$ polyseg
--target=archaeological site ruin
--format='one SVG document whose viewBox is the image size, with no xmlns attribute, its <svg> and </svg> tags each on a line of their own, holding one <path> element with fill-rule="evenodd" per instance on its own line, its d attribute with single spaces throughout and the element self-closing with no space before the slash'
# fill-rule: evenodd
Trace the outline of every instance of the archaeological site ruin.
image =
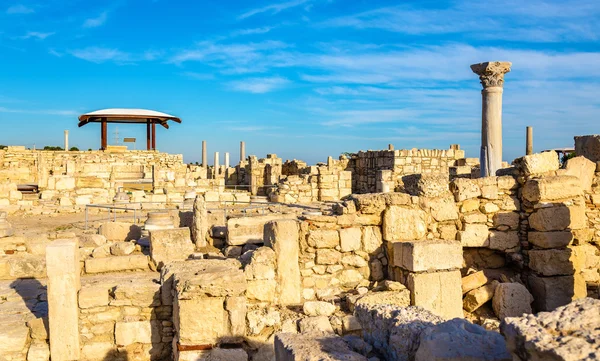
<svg viewBox="0 0 600 361">
<path fill-rule="evenodd" d="M 555 151 L 531 153 L 507 163 L 502 157 L 502 96 L 504 76 L 510 69 L 510 62 L 490 62 L 471 66 L 483 85 L 481 154 L 469 158 L 457 143 L 445 149 L 389 149 L 360 151 L 348 156 L 326 157 L 314 166 L 300 160 L 283 160 L 275 154 L 246 156 L 246 144 L 241 142 L 239 163 L 215 153 L 214 166 L 209 166 L 204 142 L 201 165 L 184 164 L 182 155 L 157 152 L 154 127 L 181 119 L 161 113 L 137 113 L 128 117 L 116 111 L 89 113 L 80 118 L 82 123 L 101 123 L 101 151 L 42 151 L 14 145 L 0 150 L 0 361 L 314 361 L 453 361 L 600 360 L 600 135 L 574 135 L 575 156 L 562 163 Z M 113 119 L 147 125 L 147 151 L 106 144 L 106 125 Z"/>
</svg>

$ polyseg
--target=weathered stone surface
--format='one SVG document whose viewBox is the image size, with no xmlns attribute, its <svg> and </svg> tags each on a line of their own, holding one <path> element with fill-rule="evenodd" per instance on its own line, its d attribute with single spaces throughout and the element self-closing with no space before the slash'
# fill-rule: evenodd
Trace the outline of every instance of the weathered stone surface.
<svg viewBox="0 0 600 361">
<path fill-rule="evenodd" d="M 298 259 L 299 255 L 298 228 L 298 223 L 294 220 L 270 221 L 265 227 L 265 239 L 266 245 L 272 247 L 275 252 L 277 269 L 277 282 L 279 289 L 279 305 L 288 305 L 299 304 L 301 301 L 301 279 Z"/>
<path fill-rule="evenodd" d="M 462 221 L 465 223 L 487 223 L 488 219 L 487 215 L 484 214 L 478 211 L 474 212 L 468 213 L 462 215 Z"/>
<path fill-rule="evenodd" d="M 425 210 L 429 211 L 434 219 L 439 222 L 454 220 L 458 219 L 458 208 L 452 196 L 449 193 L 446 197 L 428 198 L 424 197 L 420 199 L 421 207 Z"/>
<path fill-rule="evenodd" d="M 342 286 L 348 288 L 353 288 L 355 287 L 364 279 L 362 275 L 359 271 L 353 269 L 349 269 L 347 270 L 343 270 L 340 274 L 338 278 Z"/>
<path fill-rule="evenodd" d="M 549 249 L 545 250 L 529 250 L 529 267 L 538 274 L 544 276 L 552 276 L 571 275 L 576 272 L 580 272 L 583 267 L 582 260 L 577 258 L 577 254 L 570 249 Z"/>
<path fill-rule="evenodd" d="M 460 271 L 441 271 L 430 273 L 413 273 L 409 274 L 407 282 L 407 287 L 411 292 L 411 305 L 422 307 L 436 314 L 445 318 L 463 317 L 462 304 L 461 279 Z"/>
<path fill-rule="evenodd" d="M 327 316 L 317 316 L 315 317 L 309 317 L 301 319 L 298 324 L 301 333 L 305 334 L 318 333 L 326 333 L 331 334 L 335 333 Z"/>
<path fill-rule="evenodd" d="M 436 324 L 443 322 L 443 319 L 420 307 L 403 307 L 382 304 L 378 305 L 357 305 L 355 313 L 363 329 L 363 337 L 369 343 L 389 360 L 402 361 L 406 361 L 413 360 L 419 346 L 421 332 L 426 329 Z"/>
<path fill-rule="evenodd" d="M 514 160 L 514 162 L 517 167 L 523 174 L 527 176 L 535 174 L 540 174 L 552 171 L 555 171 L 559 169 L 559 162 L 557 153 L 553 151 L 538 153 L 525 156 Z"/>
<path fill-rule="evenodd" d="M 134 252 L 135 250 L 135 243 L 133 242 L 126 242 L 122 241 L 124 242 L 116 242 L 111 245 L 110 250 L 111 254 L 115 256 L 125 256 L 130 254 Z"/>
<path fill-rule="evenodd" d="M 25 349 L 26 344 L 28 340 L 29 334 L 29 328 L 24 325 L 19 326 L 13 325 L 5 329 L 0 332 L 0 356 L 11 352 L 19 352 Z"/>
<path fill-rule="evenodd" d="M 578 272 L 573 275 L 548 277 L 542 277 L 531 274 L 528 278 L 528 284 L 534 299 L 534 306 L 537 311 L 551 311 L 558 307 L 566 305 L 572 301 L 577 299 L 586 297 L 587 293 L 586 284 L 583 276 Z"/>
<path fill-rule="evenodd" d="M 102 342 L 96 342 L 86 343 L 82 348 L 81 352 L 81 356 L 82 360 L 99 361 L 105 361 L 108 355 L 112 352 L 116 352 L 116 346 L 113 345 L 114 342 L 104 341 Z"/>
<path fill-rule="evenodd" d="M 150 321 L 138 321 L 136 322 L 117 322 L 115 326 L 115 341 L 118 346 L 127 346 L 134 343 L 151 343 L 154 337 L 155 343 L 161 339 L 156 328 L 155 332 L 156 334 L 153 338 L 151 323 Z"/>
<path fill-rule="evenodd" d="M 506 252 L 510 252 L 518 250 L 520 242 L 519 236 L 517 231 L 509 231 L 501 232 L 503 231 L 491 230 L 489 236 L 489 248 Z"/>
<path fill-rule="evenodd" d="M 556 232 L 528 232 L 528 241 L 535 246 L 543 249 L 560 248 L 566 247 L 568 245 L 573 241 L 573 235 L 571 231 L 558 231 Z"/>
<path fill-rule="evenodd" d="M 225 349 L 216 347 L 210 350 L 194 351 L 178 351 L 177 361 L 248 361 L 248 355 L 245 350 L 241 349 Z"/>
<path fill-rule="evenodd" d="M 508 227 L 512 230 L 517 230 L 519 226 L 520 221 L 519 217 L 519 213 L 515 212 L 502 212 L 494 214 L 493 219 L 493 223 L 494 227 L 504 226 Z"/>
<path fill-rule="evenodd" d="M 175 261 L 182 261 L 188 258 L 192 254 L 194 253 L 195 247 L 191 239 L 190 229 L 187 226 L 182 228 L 166 229 L 158 229 L 150 231 L 150 251 L 151 257 L 160 270 L 165 263 Z"/>
<path fill-rule="evenodd" d="M 579 156 L 567 160 L 565 168 L 567 175 L 574 176 L 578 178 L 582 189 L 587 192 L 591 191 L 594 175 L 596 168 L 596 163 L 591 161 L 583 156 Z"/>
<path fill-rule="evenodd" d="M 303 312 L 308 316 L 330 316 L 334 313 L 336 309 L 335 305 L 328 302 L 318 301 L 309 301 L 304 303 L 303 308 Z"/>
<path fill-rule="evenodd" d="M 533 203 L 536 202 L 549 202 L 566 199 L 576 198 L 582 196 L 583 192 L 580 180 L 574 176 L 568 176 L 553 176 L 549 177 L 535 178 L 528 180 L 522 190 L 523 198 Z"/>
<path fill-rule="evenodd" d="M 342 257 L 341 253 L 333 249 L 317 249 L 316 263 L 322 265 L 332 265 L 336 264 L 340 262 Z"/>
<path fill-rule="evenodd" d="M 34 341 L 30 346 L 27 355 L 27 361 L 48 361 L 50 358 L 50 354 L 49 345 L 44 341 Z"/>
<path fill-rule="evenodd" d="M 482 306 L 493 298 L 495 289 L 498 284 L 497 280 L 476 289 L 469 291 L 465 296 L 463 300 L 463 308 L 469 312 L 473 312 Z"/>
<path fill-rule="evenodd" d="M 344 252 L 349 252 L 361 249 L 361 244 L 362 232 L 360 228 L 356 227 L 348 228 L 339 230 L 341 251 Z"/>
<path fill-rule="evenodd" d="M 249 243 L 264 243 L 264 230 L 266 223 L 276 220 L 283 219 L 291 219 L 297 217 L 293 214 L 278 214 L 274 215 L 265 215 L 248 217 L 230 218 L 227 221 L 227 245 L 243 245 Z"/>
<path fill-rule="evenodd" d="M 138 240 L 141 236 L 141 228 L 138 226 L 133 224 L 121 222 L 107 222 L 100 225 L 99 230 L 99 234 L 104 236 L 107 240 L 112 241 L 121 241 Z"/>
<path fill-rule="evenodd" d="M 506 259 L 505 255 L 493 250 L 486 248 L 463 248 L 463 255 L 465 263 L 464 267 L 465 266 L 477 269 L 490 268 L 488 269 L 500 268 L 506 265 Z"/>
<path fill-rule="evenodd" d="M 79 307 L 83 309 L 95 307 L 100 307 L 109 305 L 109 293 L 107 288 L 103 286 L 90 286 L 88 287 L 83 287 L 79 292 Z"/>
<path fill-rule="evenodd" d="M 363 231 L 362 246 L 363 250 L 369 254 L 378 253 L 382 250 L 383 238 L 382 239 L 381 227 L 376 227 L 371 226 L 367 227 L 363 227 Z"/>
<path fill-rule="evenodd" d="M 384 212 L 383 223 L 383 238 L 386 240 L 417 240 L 425 238 L 427 231 L 426 214 L 422 210 L 405 208 L 398 206 L 391 206 Z"/>
<path fill-rule="evenodd" d="M 266 302 L 274 302 L 276 297 L 277 283 L 275 279 L 260 279 L 258 280 L 248 280 L 247 284 L 246 297 L 249 299 L 261 301 Z"/>
<path fill-rule="evenodd" d="M 393 255 L 394 266 L 400 267 L 412 272 L 419 272 L 437 270 L 449 270 L 461 268 L 463 259 L 462 254 L 462 247 L 459 241 L 431 240 L 424 240 L 418 241 L 397 242 L 393 244 L 394 250 Z"/>
<path fill-rule="evenodd" d="M 220 338 L 228 335 L 227 313 L 224 307 L 225 297 L 208 297 L 206 298 L 182 299 L 176 299 L 174 308 L 180 312 L 174 312 L 174 325 L 178 331 L 179 343 L 183 345 L 193 345 L 216 344 Z"/>
<path fill-rule="evenodd" d="M 579 229 L 587 227 L 587 219 L 584 206 L 574 206 L 554 205 L 556 206 L 545 208 L 540 208 L 529 217 L 529 223 L 532 228 L 538 231 L 561 231 L 567 229 Z"/>
<path fill-rule="evenodd" d="M 208 214 L 204 195 L 200 194 L 195 197 L 193 206 L 192 227 L 191 226 L 193 240 L 196 246 L 199 248 L 206 246 L 207 242 L 206 243 L 207 234 L 209 230 Z"/>
<path fill-rule="evenodd" d="M 78 247 L 78 239 L 71 240 L 56 240 L 47 246 L 46 255 L 47 273 L 48 277 L 47 294 L 49 317 L 50 350 L 53 360 L 77 360 L 80 356 L 79 312 L 77 294 L 81 286 L 80 279 L 80 271 Z M 28 333 L 30 329 L 26 328 Z"/>
<path fill-rule="evenodd" d="M 462 278 L 461 282 L 462 284 L 462 290 L 463 294 L 480 287 L 491 281 L 482 270 L 477 272 L 473 273 Z"/>
<path fill-rule="evenodd" d="M 115 272 L 130 270 L 143 270 L 148 269 L 148 258 L 144 255 L 129 255 L 131 256 L 126 256 L 99 258 L 90 258 L 85 260 L 85 267 L 86 273 L 92 273 Z"/>
<path fill-rule="evenodd" d="M 457 202 L 460 202 L 468 199 L 475 198 L 479 197 L 481 194 L 481 190 L 476 180 L 472 179 L 461 178 L 457 178 L 450 183 L 450 187 L 454 195 Z"/>
<path fill-rule="evenodd" d="M 161 278 L 164 282 L 172 276 L 177 297 L 185 299 L 202 296 L 203 297 L 218 297 L 241 296 L 246 290 L 246 277 L 241 269 L 241 265 L 238 261 L 229 259 L 225 260 L 207 260 L 193 260 L 170 263 L 161 273 Z"/>
<path fill-rule="evenodd" d="M 316 230 L 310 232 L 308 236 L 308 245 L 312 247 L 319 248 L 334 248 L 340 245 L 340 236 L 338 231 L 334 230 Z"/>
<path fill-rule="evenodd" d="M 351 350 L 344 340 L 336 336 L 324 335 L 308 335 L 289 333 L 281 333 L 276 335 L 275 340 L 275 353 L 277 361 L 304 361 L 308 360 L 331 361 L 341 360 L 348 361 L 367 361 L 366 357 Z"/>
<path fill-rule="evenodd" d="M 496 287 L 492 303 L 494 311 L 498 317 L 501 320 L 507 317 L 514 317 L 519 316 L 525 313 L 532 313 L 531 304 L 533 301 L 533 297 L 529 292 L 526 287 L 518 283 L 501 283 Z"/>
<path fill-rule="evenodd" d="M 537 314 L 505 319 L 501 325 L 501 330 L 506 339 L 508 349 L 514 356 L 514 360 L 572 361 L 579 360 L 595 360 L 600 353 L 600 301 L 589 298 L 584 298 L 558 308 L 552 312 L 545 312 Z"/>
<path fill-rule="evenodd" d="M 458 232 L 458 238 L 461 243 L 463 247 L 489 247 L 489 232 L 488 227 L 484 224 L 464 224 L 464 230 Z"/>
<path fill-rule="evenodd" d="M 410 291 L 405 288 L 400 289 L 402 290 L 392 291 L 369 292 L 364 295 L 360 296 L 356 301 L 354 305 L 355 308 L 359 306 L 366 308 L 371 307 L 377 305 L 390 305 L 400 307 L 406 307 L 410 306 L 411 302 L 410 295 Z"/>
<path fill-rule="evenodd" d="M 467 321 L 459 319 L 455 319 L 427 328 L 420 334 L 420 345 L 416 354 L 415 361 L 452 361 L 473 360 L 490 361 L 494 360 L 503 361 L 511 361 L 512 357 L 508 351 L 506 345 L 504 338 L 496 332 L 488 331 L 480 326 L 472 324 Z"/>
<path fill-rule="evenodd" d="M 79 237 L 79 243 L 80 247 L 93 247 L 93 248 L 106 244 L 107 240 L 106 237 L 100 234 L 85 234 L 77 236 Z"/>
</svg>

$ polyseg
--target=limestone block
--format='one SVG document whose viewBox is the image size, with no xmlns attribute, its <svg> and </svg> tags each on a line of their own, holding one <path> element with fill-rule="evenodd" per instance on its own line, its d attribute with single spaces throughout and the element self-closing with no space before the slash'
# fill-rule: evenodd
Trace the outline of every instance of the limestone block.
<svg viewBox="0 0 600 361">
<path fill-rule="evenodd" d="M 578 254 L 570 249 L 547 249 L 543 250 L 529 250 L 529 268 L 538 274 L 544 276 L 550 276 L 571 275 L 582 270 L 584 266 L 585 259 L 580 256 L 586 256 L 584 255 Z"/>
<path fill-rule="evenodd" d="M 217 344 L 222 337 L 229 335 L 227 313 L 224 306 L 225 297 L 208 297 L 206 298 L 180 299 L 175 299 L 174 309 L 179 311 L 174 313 L 174 324 L 178 334 L 178 340 L 181 345 L 194 345 Z M 202 309 L 202 313 L 197 311 Z"/>
<path fill-rule="evenodd" d="M 481 190 L 477 182 L 477 180 L 473 179 L 462 178 L 458 178 L 450 183 L 450 187 L 454 195 L 457 202 L 460 202 L 468 199 L 475 198 L 479 197 L 481 194 Z"/>
<path fill-rule="evenodd" d="M 578 178 L 582 189 L 587 192 L 590 192 L 592 188 L 592 184 L 596 167 L 596 163 L 591 161 L 583 156 L 579 156 L 574 158 L 567 160 L 565 168 L 567 175 L 574 176 Z"/>
<path fill-rule="evenodd" d="M 118 256 L 102 258 L 90 258 L 85 260 L 85 269 L 86 273 L 92 273 L 115 272 L 131 270 L 144 270 L 148 269 L 148 258 L 144 255 L 132 255 L 128 256 Z"/>
<path fill-rule="evenodd" d="M 325 333 L 330 334 L 334 334 L 334 331 L 328 317 L 326 316 L 317 316 L 315 317 L 308 317 L 301 319 L 298 323 L 299 330 L 303 334 L 313 334 L 317 333 L 321 334 Z"/>
<path fill-rule="evenodd" d="M 354 308 L 360 307 L 367 308 L 377 305 L 383 304 L 387 305 L 391 305 L 401 307 L 407 307 L 411 305 L 410 291 L 402 285 L 403 288 L 399 290 L 393 291 L 369 292 L 361 296 L 356 300 Z"/>
<path fill-rule="evenodd" d="M 352 199 L 354 200 L 357 210 L 363 214 L 380 214 L 385 210 L 386 206 L 386 200 L 383 193 L 371 193 L 369 194 L 352 195 Z"/>
<path fill-rule="evenodd" d="M 501 330 L 506 339 L 508 349 L 514 355 L 513 359 L 565 361 L 586 360 L 593 360 L 600 352 L 600 339 L 597 334 L 597 330 L 600 329 L 600 301 L 589 298 L 585 298 L 571 303 L 566 306 L 558 308 L 552 312 L 507 319 L 501 324 Z"/>
<path fill-rule="evenodd" d="M 381 228 L 374 226 L 370 226 L 366 227 L 363 227 L 362 244 L 362 248 L 366 253 L 372 254 L 379 253 L 382 249 L 383 240 L 382 237 Z"/>
<path fill-rule="evenodd" d="M 342 257 L 341 253 L 335 250 L 331 249 L 318 249 L 316 255 L 316 263 L 322 265 L 331 265 L 336 264 L 341 262 Z"/>
<path fill-rule="evenodd" d="M 291 333 L 280 333 L 275 336 L 275 353 L 277 361 L 299 361 L 308 360 L 331 361 L 337 360 L 354 361 L 367 361 L 366 357 L 351 350 L 346 342 L 341 338 L 336 336 L 295 334 Z"/>
<path fill-rule="evenodd" d="M 307 243 L 308 241 L 309 246 L 317 248 L 334 248 L 340 245 L 340 235 L 338 231 L 334 230 L 317 230 L 309 232 Z"/>
<path fill-rule="evenodd" d="M 405 208 L 398 206 L 391 206 L 385 210 L 383 220 L 383 238 L 386 240 L 415 240 L 424 239 L 427 233 L 426 213 L 421 210 Z"/>
<path fill-rule="evenodd" d="M 80 288 L 80 269 L 78 253 L 78 240 L 74 240 L 57 240 L 49 244 L 46 251 L 46 260 L 48 281 L 47 286 L 47 294 L 49 317 L 50 350 L 52 359 L 60 361 L 75 360 L 80 357 L 79 313 L 77 292 Z"/>
<path fill-rule="evenodd" d="M 584 206 L 572 206 L 556 205 L 556 206 L 545 208 L 540 208 L 529 217 L 529 223 L 531 228 L 538 231 L 561 231 L 567 229 L 581 229 L 587 227 L 587 219 Z"/>
<path fill-rule="evenodd" d="M 407 287 L 411 292 L 411 305 L 422 307 L 436 314 L 445 318 L 463 317 L 462 306 L 461 277 L 459 270 L 454 271 L 443 271 L 428 273 L 410 273 L 407 280 Z"/>
<path fill-rule="evenodd" d="M 495 289 L 498 284 L 497 280 L 492 282 L 481 287 L 472 290 L 466 293 L 463 302 L 463 308 L 469 312 L 473 312 L 482 306 L 493 298 Z"/>
<path fill-rule="evenodd" d="M 113 342 L 103 341 L 105 342 L 95 342 L 87 343 L 82 347 L 81 354 L 81 360 L 100 361 L 105 361 L 108 354 L 109 356 L 111 352 L 115 352 L 116 348 L 113 344 Z"/>
<path fill-rule="evenodd" d="M 573 235 L 571 231 L 559 231 L 557 232 L 528 232 L 528 241 L 532 244 L 537 247 L 546 249 L 555 248 L 561 248 L 565 247 L 570 244 L 573 240 Z"/>
<path fill-rule="evenodd" d="M 161 279 L 167 283 L 172 274 L 173 280 L 173 287 L 178 297 L 184 299 L 199 297 L 218 297 L 241 296 L 246 290 L 246 278 L 241 268 L 239 261 L 230 259 L 220 260 L 202 259 L 204 260 L 192 260 L 169 263 L 161 272 Z"/>
<path fill-rule="evenodd" d="M 480 211 L 484 213 L 485 214 L 492 214 L 497 212 L 500 210 L 499 206 L 494 203 L 488 202 L 480 205 Z"/>
<path fill-rule="evenodd" d="M 438 227 L 438 231 L 440 235 L 440 238 L 444 240 L 456 240 L 457 232 L 456 226 L 451 224 L 452 225 L 439 225 Z"/>
<path fill-rule="evenodd" d="M 351 316 L 344 316 L 342 319 L 342 329 L 344 334 L 354 333 L 362 331 L 362 327 L 357 317 L 353 316 L 349 315 Z"/>
<path fill-rule="evenodd" d="M 134 252 L 136 247 L 134 242 L 128 242 L 122 241 L 124 242 L 116 242 L 111 245 L 110 250 L 112 255 L 119 256 L 125 256 L 130 254 Z"/>
<path fill-rule="evenodd" d="M 515 159 L 514 163 L 515 163 L 517 167 L 523 174 L 527 176 L 535 174 L 540 174 L 552 171 L 555 171 L 559 169 L 559 162 L 557 153 L 553 151 L 538 153 L 525 156 L 521 158 Z"/>
<path fill-rule="evenodd" d="M 83 309 L 91 308 L 96 307 L 108 306 L 109 302 L 109 293 L 107 288 L 103 286 L 90 286 L 84 287 L 79 291 L 79 307 Z"/>
<path fill-rule="evenodd" d="M 351 228 L 339 229 L 341 252 L 349 252 L 361 249 L 361 243 L 362 233 L 361 229 L 357 227 Z"/>
<path fill-rule="evenodd" d="M 76 184 L 75 179 L 76 178 L 64 176 L 55 176 L 55 190 L 72 190 L 74 189 Z"/>
<path fill-rule="evenodd" d="M 415 361 L 459 361 L 463 360 L 500 361 L 511 361 L 512 357 L 508 351 L 506 345 L 504 338 L 499 333 L 486 330 L 482 327 L 460 319 L 454 319 L 425 329 L 420 336 L 420 345 L 416 354 Z"/>
<path fill-rule="evenodd" d="M 438 270 L 449 270 L 461 268 L 463 259 L 461 242 L 456 241 L 434 240 L 423 240 L 425 241 L 403 242 L 394 243 L 393 260 L 394 266 L 403 268 L 412 272 L 420 272 Z"/>
<path fill-rule="evenodd" d="M 463 247 L 489 247 L 489 234 L 488 227 L 484 224 L 464 224 L 464 230 L 458 232 L 458 239 Z"/>
<path fill-rule="evenodd" d="M 128 223 L 120 222 L 106 222 L 101 224 L 99 228 L 99 234 L 105 236 L 106 239 L 110 241 L 121 241 L 138 240 L 141 236 L 141 229 L 139 226 Z"/>
<path fill-rule="evenodd" d="M 242 245 L 250 243 L 254 244 L 259 243 L 264 243 L 264 230 L 266 223 L 276 220 L 283 219 L 292 219 L 297 217 L 293 214 L 277 214 L 273 215 L 266 215 L 247 217 L 233 218 L 227 219 L 227 245 Z"/>
<path fill-rule="evenodd" d="M 493 226 L 496 228 L 503 226 L 509 227 L 512 230 L 517 230 L 520 222 L 519 213 L 515 212 L 500 212 L 493 215 Z"/>
<path fill-rule="evenodd" d="M 318 301 L 310 301 L 304 303 L 303 308 L 303 312 L 308 316 L 331 316 L 335 311 L 337 307 L 333 304 L 328 302 Z"/>
<path fill-rule="evenodd" d="M 461 282 L 462 284 L 462 290 L 463 294 L 475 289 L 483 286 L 490 281 L 490 280 L 482 270 L 477 272 L 473 273 L 462 278 Z"/>
<path fill-rule="evenodd" d="M 192 233 L 193 239 L 195 243 L 198 248 L 206 246 L 206 238 L 209 227 L 207 209 L 205 199 L 203 195 L 197 195 L 194 201 L 193 208 Z"/>
<path fill-rule="evenodd" d="M 50 358 L 50 354 L 49 345 L 44 341 L 34 341 L 30 346 L 27 355 L 27 361 L 48 361 Z"/>
<path fill-rule="evenodd" d="M 462 202 L 461 209 L 460 209 L 462 213 L 466 213 L 474 211 L 479 209 L 479 200 L 475 198 L 470 198 L 472 199 L 467 199 Z"/>
<path fill-rule="evenodd" d="M 188 258 L 194 253 L 195 249 L 194 243 L 192 243 L 190 231 L 189 227 L 183 227 L 181 228 L 153 230 L 150 233 L 150 251 L 151 257 L 160 270 L 165 263 L 175 261 L 182 261 Z"/>
<path fill-rule="evenodd" d="M 79 243 L 80 247 L 92 247 L 94 248 L 106 244 L 107 240 L 103 235 L 97 234 L 84 234 L 78 236 L 79 240 Z"/>
<path fill-rule="evenodd" d="M 294 220 L 283 220 L 270 222 L 265 226 L 265 245 L 272 247 L 275 252 L 277 271 L 277 282 L 279 289 L 279 305 L 292 305 L 301 303 L 301 279 L 298 259 L 299 257 L 299 230 L 298 223 Z"/>
<path fill-rule="evenodd" d="M 225 308 L 229 315 L 229 327 L 231 337 L 240 338 L 246 336 L 246 324 L 247 304 L 246 297 L 242 296 L 238 296 L 236 297 L 229 297 L 226 299 Z"/>
<path fill-rule="evenodd" d="M 117 322 L 115 325 L 115 341 L 118 346 L 127 346 L 136 343 L 152 343 L 152 329 L 150 321 L 140 321 L 136 322 Z M 157 334 L 154 338 L 160 335 Z"/>
<path fill-rule="evenodd" d="M 566 305 L 574 300 L 586 297 L 587 293 L 586 284 L 583 277 L 579 272 L 573 275 L 565 276 L 543 277 L 532 274 L 529 275 L 528 280 L 529 289 L 534 298 L 534 306 L 537 311 L 551 311 L 558 307 Z"/>
<path fill-rule="evenodd" d="M 533 203 L 536 202 L 550 202 L 565 199 L 577 198 L 583 195 L 583 191 L 581 187 L 581 182 L 576 176 L 553 176 L 538 178 L 534 178 L 527 181 L 524 186 L 522 192 L 523 198 Z"/>
<path fill-rule="evenodd" d="M 31 331 L 31 338 L 35 340 L 48 340 L 48 316 L 40 318 L 35 318 L 28 321 L 27 324 Z"/>
<path fill-rule="evenodd" d="M 11 352 L 21 352 L 25 347 L 28 341 L 29 335 L 29 328 L 23 324 L 18 326 L 17 325 L 13 325 L 4 329 L 0 333 L 0 355 L 4 355 Z"/>
<path fill-rule="evenodd" d="M 247 283 L 246 298 L 266 302 L 274 302 L 276 297 L 277 282 L 274 280 L 267 280 L 264 279 L 260 280 L 249 280 Z"/>
<path fill-rule="evenodd" d="M 504 232 L 495 230 L 491 230 L 489 236 L 489 249 L 499 250 L 505 252 L 510 252 L 518 250 L 520 245 L 520 241 L 519 236 L 517 231 L 508 231 Z"/>
<path fill-rule="evenodd" d="M 496 288 L 492 303 L 495 314 L 502 320 L 507 317 L 518 317 L 526 313 L 532 313 L 531 304 L 533 301 L 533 297 L 529 292 L 526 287 L 519 283 L 501 283 Z"/>
<path fill-rule="evenodd" d="M 242 349 L 230 349 L 214 348 L 210 350 L 196 351 L 178 351 L 177 361 L 248 361 L 248 354 Z"/>
<path fill-rule="evenodd" d="M 487 223 L 488 219 L 487 215 L 484 214 L 478 211 L 474 212 L 468 213 L 462 215 L 462 221 L 465 223 Z"/>
<path fill-rule="evenodd" d="M 449 196 L 434 198 L 426 198 L 424 197 L 420 198 L 421 207 L 426 210 L 430 211 L 432 216 L 436 221 L 440 222 L 454 220 L 458 220 L 458 208 L 452 196 L 448 195 Z"/>
<path fill-rule="evenodd" d="M 341 261 L 344 266 L 356 267 L 357 268 L 364 267 L 369 265 L 367 261 L 363 258 L 361 256 L 355 255 L 345 255 L 347 256 L 343 256 Z"/>
</svg>

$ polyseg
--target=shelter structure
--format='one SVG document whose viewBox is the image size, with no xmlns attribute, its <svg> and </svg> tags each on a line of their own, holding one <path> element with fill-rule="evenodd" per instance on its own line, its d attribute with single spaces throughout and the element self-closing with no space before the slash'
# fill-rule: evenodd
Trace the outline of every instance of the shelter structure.
<svg viewBox="0 0 600 361">
<path fill-rule="evenodd" d="M 106 150 L 107 146 L 107 136 L 108 132 L 107 127 L 107 123 L 135 123 L 146 124 L 147 130 L 147 150 L 156 150 L 156 124 L 159 124 L 165 128 L 169 129 L 168 121 L 171 120 L 181 124 L 181 119 L 177 117 L 164 113 L 156 111 L 144 109 L 133 109 L 113 108 L 100 110 L 84 114 L 78 117 L 79 121 L 78 127 L 81 127 L 91 122 L 101 123 L 101 150 Z"/>
</svg>

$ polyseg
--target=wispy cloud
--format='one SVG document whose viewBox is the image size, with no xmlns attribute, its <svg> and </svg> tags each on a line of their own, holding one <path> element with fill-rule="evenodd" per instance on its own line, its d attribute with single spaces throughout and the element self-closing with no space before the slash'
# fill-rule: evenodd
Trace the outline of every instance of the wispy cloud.
<svg viewBox="0 0 600 361">
<path fill-rule="evenodd" d="M 263 78 L 250 78 L 237 81 L 234 81 L 229 84 L 232 89 L 238 91 L 259 94 L 271 92 L 280 89 L 290 82 L 287 79 L 279 77 L 265 77 Z"/>
<path fill-rule="evenodd" d="M 90 18 L 86 19 L 82 26 L 85 28 L 93 28 L 101 26 L 107 21 L 108 16 L 108 12 L 106 11 L 104 12 L 103 12 L 98 16 L 94 18 Z"/>
<path fill-rule="evenodd" d="M 272 15 L 276 14 L 282 11 L 287 9 L 296 7 L 307 3 L 312 0 L 293 0 L 291 1 L 281 2 L 250 10 L 240 15 L 237 19 L 245 19 L 261 13 L 268 13 Z"/>
<path fill-rule="evenodd" d="M 249 35 L 264 34 L 269 32 L 275 28 L 271 26 L 263 26 L 265 27 L 254 28 L 242 29 L 234 31 L 230 34 L 233 36 L 240 36 Z"/>
<path fill-rule="evenodd" d="M 62 110 L 44 109 L 40 110 L 20 109 L 14 109 L 10 108 L 0 107 L 0 113 L 9 113 L 32 114 L 48 115 L 69 116 L 73 116 L 78 115 L 81 113 L 74 110 Z"/>
<path fill-rule="evenodd" d="M 104 47 L 93 46 L 80 49 L 70 50 L 66 51 L 73 56 L 80 59 L 95 63 L 113 62 L 119 65 L 130 65 L 135 64 L 138 62 L 156 60 L 162 56 L 162 52 L 156 51 L 147 51 L 140 53 L 133 53 L 122 51 L 116 48 L 110 48 Z"/>
<path fill-rule="evenodd" d="M 411 5 L 404 5 L 374 9 L 351 15 L 339 17 L 325 21 L 320 25 L 334 27 L 350 27 L 358 29 L 376 29 L 418 36 L 428 35 L 464 33 L 468 38 L 511 40 L 509 41 L 546 42 L 577 41 L 581 40 L 594 41 L 599 39 L 600 25 L 596 20 L 600 14 L 600 8 L 595 0 L 564 1 L 559 4 L 540 0 L 523 1 L 513 0 L 504 1 L 502 7 L 491 7 L 472 0 L 461 0 L 445 6 L 441 2 L 433 8 L 416 7 Z"/>
<path fill-rule="evenodd" d="M 214 79 L 214 75 L 212 74 L 205 73 L 187 72 L 183 72 L 179 74 L 185 77 L 197 80 L 209 80 Z"/>
<path fill-rule="evenodd" d="M 25 34 L 25 35 L 17 37 L 20 39 L 27 39 L 34 38 L 39 40 L 43 40 L 50 36 L 55 34 L 55 32 L 40 32 L 30 31 Z"/>
<path fill-rule="evenodd" d="M 6 11 L 7 14 L 30 14 L 35 12 L 36 11 L 32 8 L 21 4 L 15 4 L 17 5 L 10 6 Z"/>
</svg>

